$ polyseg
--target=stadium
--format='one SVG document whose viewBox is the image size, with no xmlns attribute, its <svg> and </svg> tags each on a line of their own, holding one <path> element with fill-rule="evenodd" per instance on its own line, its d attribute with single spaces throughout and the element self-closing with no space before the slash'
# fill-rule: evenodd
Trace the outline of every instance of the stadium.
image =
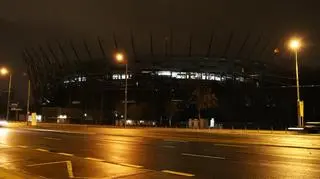
<svg viewBox="0 0 320 179">
<path fill-rule="evenodd" d="M 157 125 L 168 126 L 170 118 L 170 126 L 184 126 L 188 119 L 197 117 L 197 108 L 192 102 L 192 94 L 198 88 L 210 88 L 217 98 L 217 105 L 213 108 L 208 108 L 201 111 L 203 118 L 214 118 L 225 126 L 234 127 L 283 128 L 296 122 L 295 88 L 279 88 L 279 86 L 294 84 L 292 68 L 287 68 L 288 64 L 279 64 L 279 59 L 287 62 L 290 56 L 282 54 L 278 47 L 283 45 L 283 41 L 268 37 L 261 34 L 249 34 L 236 35 L 232 32 L 212 32 L 205 34 L 187 33 L 180 35 L 171 30 L 166 34 L 156 34 L 151 32 L 146 34 L 138 35 L 131 31 L 128 35 L 114 33 L 105 38 L 98 37 L 94 40 L 62 41 L 49 42 L 38 46 L 24 49 L 23 58 L 28 68 L 28 74 L 31 80 L 33 97 L 35 102 L 35 108 L 45 116 L 48 122 L 51 118 L 55 120 L 57 112 L 50 116 L 48 111 L 59 108 L 58 115 L 67 116 L 70 123 L 83 123 L 114 124 L 115 120 L 123 118 L 123 111 L 125 72 L 125 65 L 117 63 L 113 56 L 117 52 L 123 52 L 128 63 L 128 118 L 135 120 L 156 121 Z"/>
</svg>

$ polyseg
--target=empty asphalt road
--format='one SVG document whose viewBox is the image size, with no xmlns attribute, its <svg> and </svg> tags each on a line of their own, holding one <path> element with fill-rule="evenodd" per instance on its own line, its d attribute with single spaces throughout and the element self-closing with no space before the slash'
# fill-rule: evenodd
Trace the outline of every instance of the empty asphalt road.
<svg viewBox="0 0 320 179">
<path fill-rule="evenodd" d="M 27 173 L 39 178 L 126 178 L 189 178 L 290 178 L 318 178 L 320 174 L 319 166 L 320 162 L 320 136 L 314 135 L 259 135 L 223 134 L 188 132 L 179 132 L 167 130 L 151 131 L 140 129 L 123 129 L 111 130 L 105 134 L 95 133 L 40 131 L 25 129 L 14 129 L 0 128 L 0 167 L 19 173 L 20 172 Z"/>
</svg>

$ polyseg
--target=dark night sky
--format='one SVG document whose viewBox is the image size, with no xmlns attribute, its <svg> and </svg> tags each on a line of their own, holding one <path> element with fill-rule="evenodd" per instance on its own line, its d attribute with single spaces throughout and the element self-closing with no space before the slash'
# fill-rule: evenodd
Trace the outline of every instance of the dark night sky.
<svg viewBox="0 0 320 179">
<path fill-rule="evenodd" d="M 196 33 L 210 35 L 211 29 L 225 29 L 240 34 L 249 31 L 255 33 L 263 32 L 270 38 L 279 33 L 283 35 L 281 38 L 297 33 L 305 38 L 307 46 L 314 48 L 319 40 L 316 33 L 320 30 L 320 24 L 319 22 L 320 12 L 318 8 L 320 4 L 316 1 L 286 0 L 279 1 L 273 0 L 180 0 L 67 0 L 57 0 L 53 1 L 45 0 L 0 0 L 0 63 L 11 66 L 16 74 L 16 78 L 22 78 L 18 72 L 22 71 L 24 66 L 20 56 L 23 48 L 44 43 L 48 40 L 63 39 L 95 39 L 98 35 L 106 38 L 116 31 L 119 35 L 127 33 L 132 29 L 139 34 L 148 33 L 151 29 L 154 33 L 162 34 L 167 33 L 170 28 L 174 29 L 176 34 L 187 34 L 191 31 Z M 22 89 L 25 84 L 16 79 L 15 85 Z M 208 37 L 202 39 L 200 34 L 199 39 L 207 40 Z M 309 61 L 316 63 L 315 59 Z M 2 79 L 0 86 L 4 85 Z"/>
</svg>

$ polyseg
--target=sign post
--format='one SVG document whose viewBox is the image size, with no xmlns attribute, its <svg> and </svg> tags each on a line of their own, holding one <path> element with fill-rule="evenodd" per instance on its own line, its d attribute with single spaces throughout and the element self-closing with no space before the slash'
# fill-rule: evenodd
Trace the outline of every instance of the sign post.
<svg viewBox="0 0 320 179">
<path fill-rule="evenodd" d="M 304 127 L 304 101 L 299 101 L 299 114 L 301 127 Z"/>
<path fill-rule="evenodd" d="M 31 116 L 31 126 L 36 126 L 37 124 L 36 113 L 32 113 Z"/>
</svg>

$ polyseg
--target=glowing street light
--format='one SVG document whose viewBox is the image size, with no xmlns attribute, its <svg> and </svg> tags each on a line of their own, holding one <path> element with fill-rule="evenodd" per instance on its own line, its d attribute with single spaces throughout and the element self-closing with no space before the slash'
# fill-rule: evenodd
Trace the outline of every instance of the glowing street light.
<svg viewBox="0 0 320 179">
<path fill-rule="evenodd" d="M 10 71 L 6 68 L 4 67 L 3 66 L 0 70 L 1 75 L 4 76 L 8 74 L 9 72 Z"/>
<path fill-rule="evenodd" d="M 117 52 L 115 55 L 116 61 L 119 63 L 125 63 L 125 90 L 124 94 L 125 92 L 124 108 L 124 122 L 125 120 L 124 124 L 126 124 L 127 118 L 127 107 L 128 99 L 127 101 L 128 85 L 127 81 L 128 77 L 128 62 L 125 58 L 124 54 L 120 52 Z"/>
<path fill-rule="evenodd" d="M 297 113 L 298 123 L 298 127 L 303 127 L 304 123 L 303 116 L 304 115 L 303 108 L 303 101 L 300 100 L 300 92 L 299 79 L 299 75 L 298 58 L 298 52 L 301 47 L 301 41 L 297 38 L 292 38 L 289 42 L 289 47 L 293 52 L 294 50 L 295 57 L 295 61 L 296 79 L 297 97 Z"/>
<path fill-rule="evenodd" d="M 9 115 L 9 110 L 11 94 L 12 78 L 12 72 L 9 71 L 8 68 L 4 67 L 1 67 L 0 70 L 0 74 L 1 76 L 5 76 L 9 75 L 8 93 L 7 109 L 6 114 L 7 112 L 6 116 L 6 120 L 8 121 Z M 26 116 L 27 119 L 26 120 L 28 123 L 28 117 L 30 109 L 30 99 L 31 87 L 31 83 L 29 78 L 28 83 L 27 103 Z"/>
<path fill-rule="evenodd" d="M 116 61 L 120 63 L 123 63 L 124 61 L 124 55 L 121 53 L 119 52 L 115 54 Z"/>
<path fill-rule="evenodd" d="M 3 76 L 5 76 L 9 74 L 9 78 L 8 91 L 8 97 L 7 104 L 6 115 L 6 119 L 8 122 L 9 114 L 10 99 L 11 95 L 11 87 L 12 75 L 8 69 L 4 67 L 3 66 L 0 70 L 0 74 Z"/>
<path fill-rule="evenodd" d="M 301 43 L 299 39 L 294 38 L 290 40 L 289 45 L 290 48 L 295 51 L 299 50 L 301 46 Z"/>
</svg>

